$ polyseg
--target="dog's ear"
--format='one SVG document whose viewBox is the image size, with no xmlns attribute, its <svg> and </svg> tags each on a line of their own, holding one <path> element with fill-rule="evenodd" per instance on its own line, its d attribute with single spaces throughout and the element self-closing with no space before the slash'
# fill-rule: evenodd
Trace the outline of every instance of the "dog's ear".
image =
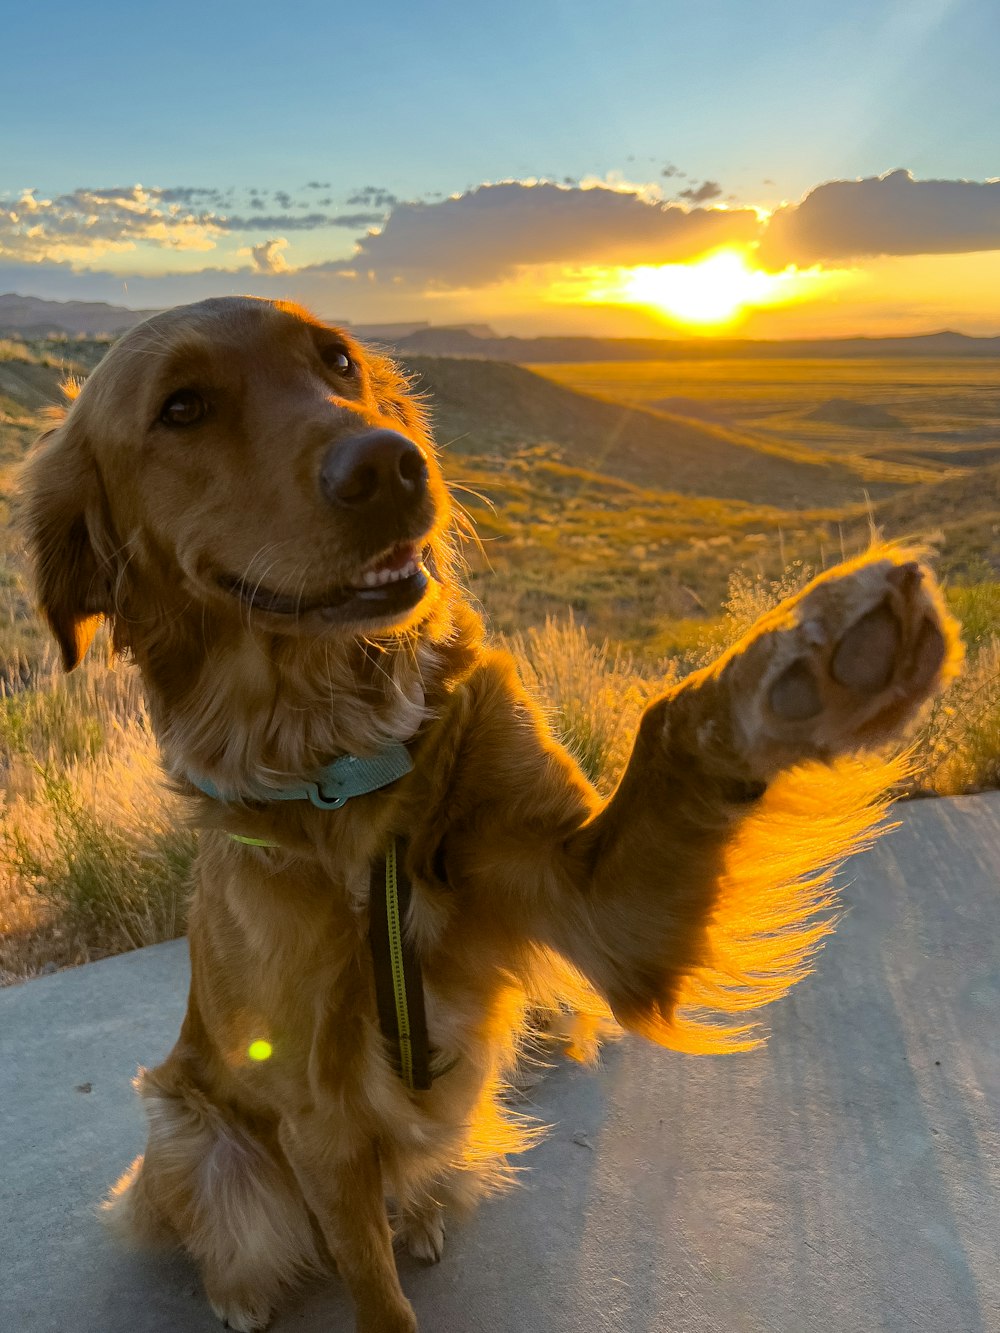
<svg viewBox="0 0 1000 1333">
<path fill-rule="evenodd" d="M 71 418 L 41 437 L 26 465 L 21 480 L 22 513 L 27 545 L 33 562 L 37 600 L 60 646 L 64 666 L 68 672 L 79 664 L 92 640 L 101 616 L 112 614 L 112 593 L 108 567 L 98 558 L 94 528 L 98 524 L 100 484 L 91 450 Z"/>
</svg>

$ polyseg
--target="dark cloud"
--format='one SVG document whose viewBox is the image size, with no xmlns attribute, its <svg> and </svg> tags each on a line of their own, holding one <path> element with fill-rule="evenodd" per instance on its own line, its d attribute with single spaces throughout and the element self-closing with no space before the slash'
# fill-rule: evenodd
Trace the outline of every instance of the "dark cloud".
<svg viewBox="0 0 1000 1333">
<path fill-rule="evenodd" d="M 439 203 L 407 202 L 394 208 L 381 232 L 364 238 L 352 266 L 380 278 L 396 277 L 448 287 L 473 286 L 510 277 L 519 266 L 549 263 L 652 264 L 686 260 L 725 243 L 754 240 L 760 224 L 753 210 L 690 209 L 648 201 L 636 193 L 603 187 L 571 189 L 548 183 L 530 184 L 510 182 L 483 186 Z"/>
<path fill-rule="evenodd" d="M 269 231 L 292 230 L 315 230 L 329 226 L 358 227 L 365 224 L 354 221 L 358 215 L 348 215 L 346 222 L 326 213 L 312 213 L 307 215 L 289 214 L 272 214 L 260 216 L 227 215 L 209 216 L 206 220 L 221 231 Z M 375 220 L 381 221 L 380 213 Z"/>
<path fill-rule="evenodd" d="M 682 172 L 677 166 L 671 163 L 665 164 L 660 173 L 662 177 L 667 178 L 679 177 L 686 178 L 686 173 Z"/>
<path fill-rule="evenodd" d="M 380 212 L 359 212 L 331 216 L 329 219 L 330 225 L 356 230 L 377 226 L 384 220 L 384 214 Z"/>
<path fill-rule="evenodd" d="M 158 190 L 155 192 L 160 201 L 167 203 L 184 203 L 192 206 L 196 204 L 217 203 L 224 197 L 222 191 L 218 189 L 205 187 L 173 187 Z"/>
<path fill-rule="evenodd" d="M 273 197 L 280 208 L 285 209 L 290 209 L 293 205 L 292 197 L 286 191 L 276 191 Z"/>
<path fill-rule="evenodd" d="M 798 204 L 782 206 L 770 219 L 760 249 L 761 259 L 771 268 L 892 255 L 959 253 L 1000 249 L 1000 181 L 935 180 L 917 181 L 907 170 L 896 170 L 884 176 L 851 181 L 832 181 L 816 187 Z"/>
<path fill-rule="evenodd" d="M 393 207 L 401 201 L 390 191 L 381 187 L 366 185 L 348 197 L 347 202 L 350 206 L 385 210 Z"/>
<path fill-rule="evenodd" d="M 313 190 L 327 190 L 333 187 L 332 186 L 331 182 L 308 181 L 306 184 L 305 188 Z"/>
<path fill-rule="evenodd" d="M 679 197 L 684 198 L 697 205 L 721 197 L 723 190 L 717 181 L 706 180 L 696 188 L 689 188 L 679 192 Z"/>
</svg>

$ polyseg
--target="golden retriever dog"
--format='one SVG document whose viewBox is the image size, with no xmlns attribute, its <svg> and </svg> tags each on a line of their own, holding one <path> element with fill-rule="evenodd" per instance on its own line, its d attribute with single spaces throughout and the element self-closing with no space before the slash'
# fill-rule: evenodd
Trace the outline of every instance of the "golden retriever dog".
<svg viewBox="0 0 1000 1333">
<path fill-rule="evenodd" d="M 509 653 L 490 646 L 456 575 L 453 514 L 422 408 L 393 364 L 289 303 L 220 297 L 153 316 L 116 343 L 28 462 L 23 497 L 39 598 L 69 669 L 81 660 L 100 616 L 141 672 L 166 769 L 202 830 L 190 916 L 191 994 L 180 1036 L 164 1064 L 137 1079 L 149 1123 L 148 1147 L 113 1190 L 108 1220 L 140 1241 L 180 1243 L 198 1265 L 212 1309 L 235 1330 L 260 1330 L 295 1280 L 336 1263 L 365 1333 L 407 1333 L 417 1326 L 394 1265 L 393 1234 L 425 1261 L 441 1257 L 446 1204 L 466 1204 L 504 1181 L 533 1130 L 503 1098 L 534 1008 L 574 1006 L 595 1025 L 608 1010 L 624 1028 L 683 1052 L 745 1049 L 759 1039 L 747 1012 L 782 995 L 802 976 L 831 921 L 830 867 L 873 835 L 900 767 L 874 755 L 960 667 L 960 640 L 929 572 L 914 553 L 886 547 L 825 573 L 770 614 L 714 665 L 690 675 L 646 709 L 623 780 L 609 801 L 599 798 L 524 691 Z M 385 1020 L 384 932 L 387 936 L 397 1028 Z"/>
</svg>

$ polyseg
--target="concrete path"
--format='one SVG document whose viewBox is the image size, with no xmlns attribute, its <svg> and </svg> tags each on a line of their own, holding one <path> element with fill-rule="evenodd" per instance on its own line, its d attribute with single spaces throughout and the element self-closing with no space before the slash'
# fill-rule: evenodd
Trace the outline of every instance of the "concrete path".
<svg viewBox="0 0 1000 1333">
<path fill-rule="evenodd" d="M 1000 1314 L 1000 795 L 903 807 L 903 827 L 849 867 L 846 897 L 852 909 L 820 959 L 818 973 L 773 1012 L 773 1040 L 763 1053 L 722 1058 L 685 1058 L 630 1039 L 609 1051 L 598 1073 L 560 1064 L 534 1091 L 535 1110 L 556 1128 L 529 1157 L 525 1187 L 453 1228 L 443 1263 L 430 1270 L 403 1258 L 400 1271 L 428 1333 L 999 1333 Z M 216 1326 L 183 1257 L 141 1258 L 121 1252 L 103 1233 L 92 1208 L 104 1189 L 142 1145 L 144 1128 L 128 1083 L 137 1065 L 157 1063 L 173 1042 L 185 1001 L 186 963 L 184 944 L 169 944 L 0 991 L 0 1329 L 7 1333 L 214 1333 Z M 277 1321 L 274 1333 L 315 1333 L 352 1328 L 345 1296 L 334 1279 L 295 1298 Z"/>
</svg>

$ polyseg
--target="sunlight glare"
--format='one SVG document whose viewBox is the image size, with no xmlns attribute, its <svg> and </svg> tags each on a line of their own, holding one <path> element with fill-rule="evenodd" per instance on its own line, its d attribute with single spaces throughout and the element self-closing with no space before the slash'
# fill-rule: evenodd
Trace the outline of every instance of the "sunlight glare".
<svg viewBox="0 0 1000 1333">
<path fill-rule="evenodd" d="M 751 267 L 746 253 L 735 249 L 723 249 L 687 264 L 646 265 L 605 272 L 587 292 L 587 302 L 622 304 L 650 309 L 682 323 L 694 325 L 723 325 L 733 321 L 748 309 L 785 304 L 806 299 L 818 275 L 794 270 L 772 274 Z"/>
</svg>

